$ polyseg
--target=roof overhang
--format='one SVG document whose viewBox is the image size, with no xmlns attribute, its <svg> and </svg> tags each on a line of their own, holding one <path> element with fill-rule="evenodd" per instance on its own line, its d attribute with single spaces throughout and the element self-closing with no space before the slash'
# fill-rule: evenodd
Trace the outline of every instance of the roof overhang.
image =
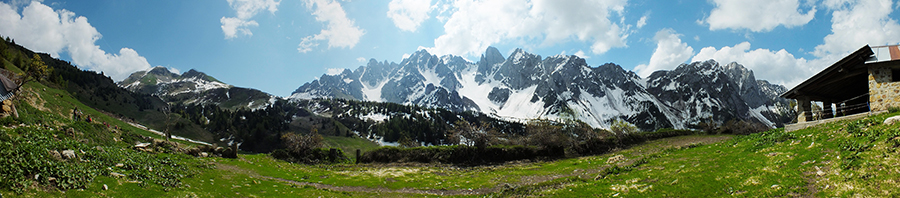
<svg viewBox="0 0 900 198">
<path fill-rule="evenodd" d="M 866 62 L 873 58 L 874 53 L 870 47 L 866 45 L 830 66 L 781 95 L 781 97 L 795 99 L 801 98 L 818 101 L 831 101 L 853 97 L 861 93 L 868 93 Z"/>
</svg>

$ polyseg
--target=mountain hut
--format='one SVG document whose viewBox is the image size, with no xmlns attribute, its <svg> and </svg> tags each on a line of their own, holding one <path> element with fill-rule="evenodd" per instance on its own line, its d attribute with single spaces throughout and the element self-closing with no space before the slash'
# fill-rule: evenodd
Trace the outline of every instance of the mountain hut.
<svg viewBox="0 0 900 198">
<path fill-rule="evenodd" d="M 867 115 L 871 113 L 885 111 L 890 107 L 900 107 L 900 48 L 896 45 L 870 47 L 866 45 L 830 66 L 781 95 L 781 97 L 797 100 L 798 109 L 798 124 L 786 126 L 786 130 L 790 131 L 836 120 L 831 118 L 860 114 Z M 817 121 L 813 114 L 812 104 L 815 100 L 822 103 L 822 110 L 820 115 L 821 121 Z"/>
</svg>

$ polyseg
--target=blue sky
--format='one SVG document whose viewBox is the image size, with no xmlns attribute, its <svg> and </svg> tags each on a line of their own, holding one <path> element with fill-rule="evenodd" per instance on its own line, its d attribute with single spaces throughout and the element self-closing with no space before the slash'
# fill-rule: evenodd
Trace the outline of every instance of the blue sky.
<svg viewBox="0 0 900 198">
<path fill-rule="evenodd" d="M 7 0 L 0 3 L 0 33 L 31 49 L 50 54 L 73 63 L 84 69 L 104 72 L 115 80 L 121 80 L 133 72 L 161 65 L 183 72 L 194 68 L 235 86 L 256 88 L 280 96 L 287 96 L 299 86 L 331 71 L 344 68 L 354 69 L 373 58 L 379 61 L 400 62 L 404 55 L 423 49 L 437 55 L 454 54 L 475 61 L 488 45 L 496 47 L 506 56 L 517 47 L 544 56 L 563 54 L 582 56 L 593 67 L 612 61 L 645 77 L 655 70 L 675 68 L 678 64 L 713 58 L 722 63 L 738 62 L 755 71 L 756 77 L 791 87 L 863 45 L 897 44 L 900 40 L 899 3 L 888 0 L 853 1 L 840 0 L 704 1 L 596 0 L 502 0 L 484 1 L 462 0 L 429 0 L 358 1 L 321 0 L 276 1 L 272 0 L 134 1 L 130 0 L 44 1 Z"/>
</svg>

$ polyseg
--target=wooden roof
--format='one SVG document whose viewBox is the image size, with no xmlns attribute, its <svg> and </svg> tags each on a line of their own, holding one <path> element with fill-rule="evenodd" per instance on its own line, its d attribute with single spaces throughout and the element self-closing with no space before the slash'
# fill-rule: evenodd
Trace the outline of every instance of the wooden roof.
<svg viewBox="0 0 900 198">
<path fill-rule="evenodd" d="M 868 74 L 865 62 L 872 57 L 874 53 L 870 47 L 866 45 L 835 63 L 827 68 L 781 95 L 781 97 L 794 99 L 798 99 L 804 97 L 814 101 L 830 101 L 834 102 L 848 99 L 863 95 L 868 93 Z"/>
</svg>

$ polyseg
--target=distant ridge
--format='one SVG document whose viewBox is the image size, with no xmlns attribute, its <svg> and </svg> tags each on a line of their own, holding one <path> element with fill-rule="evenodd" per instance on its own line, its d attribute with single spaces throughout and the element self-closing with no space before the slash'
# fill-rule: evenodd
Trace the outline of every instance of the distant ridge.
<svg viewBox="0 0 900 198">
<path fill-rule="evenodd" d="M 417 51 L 399 63 L 379 62 L 373 59 L 354 70 L 347 69 L 336 75 L 325 75 L 296 89 L 289 98 L 295 99 L 336 98 L 405 104 L 444 108 L 456 111 L 477 111 L 497 117 L 513 120 L 524 120 L 538 118 L 558 119 L 564 116 L 572 116 L 596 128 L 608 128 L 613 120 L 622 119 L 647 131 L 662 128 L 689 128 L 702 121 L 713 121 L 721 123 L 734 119 L 762 123 L 770 127 L 781 126 L 793 117 L 787 100 L 777 96 L 786 89 L 782 86 L 755 79 L 753 72 L 737 63 L 722 65 L 713 60 L 683 64 L 670 71 L 658 71 L 644 79 L 612 62 L 591 68 L 583 59 L 576 56 L 555 55 L 544 58 L 517 48 L 506 58 L 495 48 L 489 47 L 477 62 L 473 63 L 457 56 L 449 55 L 438 57 L 423 50 Z"/>
</svg>

